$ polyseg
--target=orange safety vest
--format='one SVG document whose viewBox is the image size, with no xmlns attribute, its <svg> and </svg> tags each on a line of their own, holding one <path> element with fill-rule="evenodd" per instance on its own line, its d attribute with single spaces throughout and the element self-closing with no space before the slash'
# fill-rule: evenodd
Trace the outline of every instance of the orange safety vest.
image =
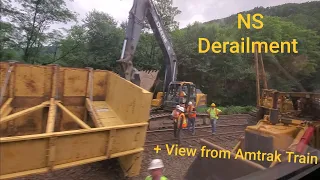
<svg viewBox="0 0 320 180">
<path fill-rule="evenodd" d="M 182 97 L 184 97 L 186 94 L 185 95 L 184 91 L 180 91 L 180 92 L 179 96 Z"/>
<path fill-rule="evenodd" d="M 188 105 L 187 111 L 188 113 L 188 117 L 191 118 L 195 118 L 196 117 L 196 113 L 195 112 L 191 112 L 196 108 L 192 105 L 191 105 L 189 107 Z"/>
<path fill-rule="evenodd" d="M 181 113 L 178 118 L 178 123 L 181 122 L 181 120 L 180 122 L 181 118 L 183 118 L 182 121 L 182 128 L 186 128 L 187 127 L 187 123 L 186 118 L 184 114 L 185 113 Z"/>
</svg>

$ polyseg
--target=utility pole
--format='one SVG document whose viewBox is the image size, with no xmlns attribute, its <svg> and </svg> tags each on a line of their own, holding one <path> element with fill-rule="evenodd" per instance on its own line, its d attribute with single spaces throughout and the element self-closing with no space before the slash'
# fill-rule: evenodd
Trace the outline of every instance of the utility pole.
<svg viewBox="0 0 320 180">
<path fill-rule="evenodd" d="M 256 76 L 256 91 L 257 103 L 257 107 L 261 106 L 260 105 L 260 83 L 259 78 L 260 80 L 259 75 L 259 64 L 258 57 L 257 46 L 255 46 L 254 60 L 255 64 Z"/>
<path fill-rule="evenodd" d="M 265 70 L 263 61 L 262 57 L 262 53 L 260 53 L 260 57 L 259 60 L 261 67 L 262 72 L 263 84 L 264 89 L 268 89 L 267 80 Z"/>
</svg>

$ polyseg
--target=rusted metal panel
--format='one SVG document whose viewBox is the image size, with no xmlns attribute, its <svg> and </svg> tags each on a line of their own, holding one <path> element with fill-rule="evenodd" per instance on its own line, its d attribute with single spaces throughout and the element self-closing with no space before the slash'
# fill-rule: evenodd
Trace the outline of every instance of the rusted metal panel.
<svg viewBox="0 0 320 180">
<path fill-rule="evenodd" d="M 144 89 L 137 86 L 130 82 L 124 80 L 119 76 L 112 72 L 108 72 L 107 80 L 106 97 L 106 101 L 123 121 L 125 124 L 141 122 L 145 122 L 148 121 L 151 104 L 150 98 L 152 98 L 152 94 Z"/>
<path fill-rule="evenodd" d="M 46 68 L 43 68 L 39 66 L 34 66 L 30 67 L 30 65 L 18 64 L 20 65 L 15 67 L 15 74 L 16 76 L 15 81 L 15 85 L 14 83 L 15 88 L 14 90 L 15 96 L 22 96 L 35 97 L 44 96 L 45 92 L 45 72 Z"/>
<path fill-rule="evenodd" d="M 111 151 L 111 154 L 118 153 L 120 152 L 129 150 L 134 149 L 139 147 L 143 147 L 143 146 L 145 142 L 145 138 L 146 134 L 141 132 L 147 131 L 146 130 L 147 126 L 144 126 L 135 128 L 127 129 L 121 129 L 117 130 L 116 135 L 114 138 Z"/>
<path fill-rule="evenodd" d="M 65 69 L 64 72 L 64 83 L 63 96 L 80 96 L 85 97 L 86 95 L 87 87 L 86 89 L 86 84 L 88 76 L 88 71 L 85 69 Z"/>
<path fill-rule="evenodd" d="M 103 132 L 96 132 L 90 133 L 65 136 L 58 137 L 55 144 L 56 148 L 54 164 L 57 165 L 78 161 L 91 158 L 104 156 L 106 151 L 107 144 L 107 141 L 110 131 L 106 132 L 102 131 Z"/>
<path fill-rule="evenodd" d="M 47 143 L 47 139 L 40 138 L 38 139 L 34 139 L 26 141 L 15 141 L 13 142 L 1 143 L 1 151 L 0 155 L 1 159 L 0 164 L 0 180 L 3 175 L 29 170 L 33 170 L 45 167 L 46 165 Z"/>
<path fill-rule="evenodd" d="M 13 119 L 16 128 L 16 132 L 15 135 L 22 135 L 35 134 L 42 133 L 42 123 L 44 123 L 44 121 L 42 121 L 43 117 L 43 109 L 40 109 L 31 113 L 18 118 L 14 120 Z M 21 110 L 25 110 L 24 109 L 16 108 L 13 113 L 17 112 L 21 112 Z"/>
<path fill-rule="evenodd" d="M 93 74 L 93 88 L 94 86 L 93 93 L 93 100 L 98 101 L 105 100 L 107 83 L 106 80 L 107 80 L 106 77 L 108 72 L 106 71 L 95 71 Z"/>
<path fill-rule="evenodd" d="M 60 125 L 59 129 L 61 130 L 59 131 L 63 131 L 74 130 L 79 129 L 79 125 L 75 123 L 72 119 L 66 112 L 62 111 L 60 111 L 60 117 L 61 122 L 59 123 Z M 81 119 L 82 119 L 83 116 L 85 111 L 85 107 L 73 106 L 66 106 L 66 108 L 72 112 L 75 116 Z"/>
</svg>

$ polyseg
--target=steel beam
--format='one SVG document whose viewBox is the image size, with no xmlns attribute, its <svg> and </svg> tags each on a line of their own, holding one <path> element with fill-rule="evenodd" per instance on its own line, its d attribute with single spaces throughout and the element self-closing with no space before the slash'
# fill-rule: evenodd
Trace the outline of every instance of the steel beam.
<svg viewBox="0 0 320 180">
<path fill-rule="evenodd" d="M 3 105 L 0 110 L 0 118 L 3 118 L 10 114 L 13 109 L 11 106 L 11 104 L 13 100 L 13 98 L 9 98 Z"/>
<path fill-rule="evenodd" d="M 56 103 L 59 107 L 60 108 L 67 114 L 81 127 L 85 129 L 91 129 L 89 128 L 91 127 L 86 124 L 80 119 L 69 110 L 59 102 L 56 102 Z"/>
<path fill-rule="evenodd" d="M 49 101 L 46 101 L 39 105 L 26 109 L 10 115 L 0 119 L 0 124 L 4 123 L 17 118 L 33 112 L 43 108 L 49 105 Z"/>
</svg>

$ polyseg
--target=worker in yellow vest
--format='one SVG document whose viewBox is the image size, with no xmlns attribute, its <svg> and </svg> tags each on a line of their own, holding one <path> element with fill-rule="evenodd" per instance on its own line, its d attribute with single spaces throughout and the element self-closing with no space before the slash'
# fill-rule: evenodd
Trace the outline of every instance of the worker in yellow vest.
<svg viewBox="0 0 320 180">
<path fill-rule="evenodd" d="M 212 127 L 212 134 L 215 134 L 216 128 L 216 121 L 217 121 L 219 117 L 219 113 L 223 112 L 220 109 L 216 108 L 216 107 L 215 103 L 212 103 L 210 108 L 207 111 L 208 115 L 209 115 Z"/>
<path fill-rule="evenodd" d="M 152 160 L 149 166 L 148 170 L 149 170 L 151 175 L 147 176 L 145 180 L 168 180 L 168 178 L 162 175 L 162 171 L 164 166 L 162 160 L 160 159 L 155 159 L 153 160 Z"/>
</svg>

